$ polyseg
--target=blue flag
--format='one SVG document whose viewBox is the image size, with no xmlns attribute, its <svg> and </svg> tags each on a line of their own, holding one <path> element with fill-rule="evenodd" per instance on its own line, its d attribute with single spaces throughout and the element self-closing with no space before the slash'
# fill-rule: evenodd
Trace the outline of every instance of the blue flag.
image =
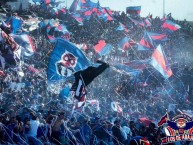
<svg viewBox="0 0 193 145">
<path fill-rule="evenodd" d="M 73 73 L 84 69 L 93 64 L 91 64 L 91 63 L 82 52 L 82 51 L 75 46 L 71 43 L 63 39 L 58 39 L 57 38 L 55 47 L 51 54 L 49 61 L 48 68 L 47 76 L 49 81 L 55 81 L 67 78 L 68 77 L 72 76 Z"/>
</svg>

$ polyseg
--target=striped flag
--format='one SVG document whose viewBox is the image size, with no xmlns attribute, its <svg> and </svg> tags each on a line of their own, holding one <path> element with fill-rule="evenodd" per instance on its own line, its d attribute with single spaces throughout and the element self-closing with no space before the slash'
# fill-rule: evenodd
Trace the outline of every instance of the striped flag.
<svg viewBox="0 0 193 145">
<path fill-rule="evenodd" d="M 126 12 L 132 16 L 139 16 L 141 11 L 141 6 L 129 6 L 131 7 L 126 7 Z"/>
<path fill-rule="evenodd" d="M 164 123 L 167 123 L 167 121 L 169 118 L 167 112 L 161 119 L 158 123 L 158 127 L 162 126 Z"/>
<path fill-rule="evenodd" d="M 150 63 L 151 63 L 151 65 L 161 73 L 165 79 L 169 78 L 173 74 L 171 69 L 168 63 L 165 55 L 163 50 L 162 49 L 161 45 L 158 45 L 157 49 L 155 49 L 152 55 L 152 59 Z"/>
<path fill-rule="evenodd" d="M 78 110 L 76 109 L 82 108 L 81 110 L 82 110 L 84 106 L 86 101 L 86 89 L 83 78 L 82 77 L 80 73 L 79 77 L 78 84 L 77 86 L 75 91 L 74 89 L 74 94 L 73 92 L 74 97 L 76 100 L 75 104 L 74 105 L 73 110 Z"/>
<path fill-rule="evenodd" d="M 108 44 L 103 40 L 100 40 L 97 45 L 94 46 L 94 48 L 95 52 L 101 56 L 107 55 L 112 49 L 113 48 L 112 45 Z"/>
<path fill-rule="evenodd" d="M 169 20 L 167 20 L 163 23 L 162 28 L 163 28 L 169 31 L 169 32 L 173 32 L 176 31 L 182 27 L 177 24 Z"/>
<path fill-rule="evenodd" d="M 11 34 L 11 35 L 14 39 L 16 43 L 20 45 L 22 48 L 22 54 L 25 56 L 32 56 L 36 50 L 35 46 L 31 37 L 27 34 L 23 34 L 19 35 Z"/>
</svg>

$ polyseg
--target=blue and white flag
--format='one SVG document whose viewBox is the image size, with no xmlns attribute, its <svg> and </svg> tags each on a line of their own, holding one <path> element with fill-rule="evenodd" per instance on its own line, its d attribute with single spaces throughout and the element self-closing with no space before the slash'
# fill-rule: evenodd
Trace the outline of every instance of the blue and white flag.
<svg viewBox="0 0 193 145">
<path fill-rule="evenodd" d="M 68 77 L 72 76 L 73 73 L 87 68 L 87 67 L 91 65 L 91 63 L 82 52 L 82 51 L 75 46 L 71 43 L 63 39 L 58 39 L 57 38 L 55 47 L 51 54 L 48 66 L 48 70 L 47 75 L 49 81 L 55 81 L 67 78 Z"/>
</svg>

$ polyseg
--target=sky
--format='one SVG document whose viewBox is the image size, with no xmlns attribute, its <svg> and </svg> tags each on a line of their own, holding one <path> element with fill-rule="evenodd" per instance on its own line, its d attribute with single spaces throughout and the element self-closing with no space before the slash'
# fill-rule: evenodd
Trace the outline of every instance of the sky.
<svg viewBox="0 0 193 145">
<path fill-rule="evenodd" d="M 100 0 L 99 1 L 101 5 L 102 6 L 106 7 L 107 6 L 111 8 L 112 10 L 125 11 L 127 6 L 137 6 L 142 5 L 141 16 L 146 16 L 150 13 L 153 14 L 153 17 L 158 16 L 162 17 L 163 15 L 163 2 L 164 0 Z M 189 21 L 193 21 L 193 0 L 165 0 L 165 9 L 165 13 L 167 14 L 171 12 L 173 17 L 176 19 L 180 20 L 184 20 L 185 19 Z M 67 0 L 69 6 L 71 4 L 73 0 Z M 96 2 L 99 0 L 90 0 Z"/>
</svg>

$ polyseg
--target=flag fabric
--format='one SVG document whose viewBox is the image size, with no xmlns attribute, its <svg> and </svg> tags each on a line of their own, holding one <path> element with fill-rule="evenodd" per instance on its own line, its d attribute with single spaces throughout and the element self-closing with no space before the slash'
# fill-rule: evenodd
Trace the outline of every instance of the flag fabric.
<svg viewBox="0 0 193 145">
<path fill-rule="evenodd" d="M 71 13 L 75 13 L 75 12 L 85 8 L 87 7 L 83 5 L 88 1 L 86 0 L 74 0 L 69 9 L 69 10 Z"/>
<path fill-rule="evenodd" d="M 71 14 L 72 17 L 81 25 L 83 25 L 83 19 L 80 14 Z"/>
<path fill-rule="evenodd" d="M 151 27 L 152 25 L 149 19 L 147 17 L 144 21 L 145 23 L 146 28 L 147 27 Z"/>
<path fill-rule="evenodd" d="M 68 11 L 64 8 L 58 8 L 59 14 L 62 13 L 62 14 L 66 14 L 66 11 Z"/>
<path fill-rule="evenodd" d="M 136 69 L 124 64 L 115 64 L 113 67 L 114 70 L 121 73 L 128 74 L 128 75 L 136 77 L 137 76 L 141 73 L 142 73 L 142 70 L 140 69 Z"/>
<path fill-rule="evenodd" d="M 44 4 L 49 5 L 47 4 L 53 3 L 56 1 L 54 0 L 42 0 L 44 1 L 41 0 Z"/>
<path fill-rule="evenodd" d="M 154 33 L 150 32 L 146 32 L 148 36 L 149 35 L 150 36 L 152 40 L 158 44 L 164 41 L 168 40 L 167 37 L 167 35 L 165 34 Z"/>
<path fill-rule="evenodd" d="M 51 8 L 51 10 L 50 11 L 53 16 L 55 15 L 56 16 L 62 14 L 66 14 L 66 8 L 65 10 L 64 6 L 59 6 Z"/>
<path fill-rule="evenodd" d="M 77 77 L 76 75 L 76 79 L 78 79 L 78 83 L 75 90 L 74 89 L 73 95 L 76 100 L 74 105 L 73 110 L 76 110 L 82 108 L 80 107 L 84 107 L 86 100 L 86 89 L 84 81 L 80 73 Z M 71 91 L 73 91 L 72 88 Z"/>
<path fill-rule="evenodd" d="M 82 78 L 83 78 L 85 86 L 89 85 L 94 79 L 95 78 L 108 68 L 110 66 L 106 63 L 101 61 L 97 61 L 97 64 L 90 66 L 87 68 L 83 70 L 79 71 L 78 70 L 75 74 L 74 72 L 75 82 L 71 88 L 71 90 L 76 90 L 76 87 L 77 89 L 80 73 Z"/>
<path fill-rule="evenodd" d="M 145 31 L 144 34 L 143 38 L 141 39 L 138 45 L 138 50 L 152 50 L 156 48 L 156 44 L 151 37 L 147 31 Z"/>
<path fill-rule="evenodd" d="M 106 21 L 110 21 L 114 20 L 114 19 L 111 14 L 106 8 L 102 8 L 102 18 Z"/>
<path fill-rule="evenodd" d="M 11 47 L 12 49 L 12 51 L 16 51 L 19 47 L 19 45 L 14 41 L 13 37 L 10 36 L 12 35 L 6 34 L 0 27 L 0 40 L 4 40 L 2 41 L 6 43 L 4 44 L 7 45 Z"/>
<path fill-rule="evenodd" d="M 10 29 L 10 25 L 6 23 L 2 20 L 1 19 L 2 24 L 1 24 L 3 28 Z"/>
<path fill-rule="evenodd" d="M 83 19 L 90 20 L 91 16 L 93 12 L 92 9 L 85 9 L 87 10 L 83 9 L 82 12 L 82 16 L 85 18 Z"/>
<path fill-rule="evenodd" d="M 123 50 L 127 50 L 131 48 L 137 44 L 133 39 L 126 37 L 125 37 L 119 41 L 118 46 L 120 48 Z"/>
<path fill-rule="evenodd" d="M 100 5 L 98 1 L 97 3 L 90 1 L 92 0 L 88 0 L 84 1 L 86 0 L 81 0 L 82 6 L 82 8 L 90 8 L 97 7 L 95 8 L 99 7 L 100 7 Z"/>
<path fill-rule="evenodd" d="M 73 107 L 73 110 L 76 110 L 78 112 L 82 112 L 86 101 L 86 96 L 83 96 L 81 101 L 78 101 L 76 100 Z"/>
<path fill-rule="evenodd" d="M 83 102 L 84 101 L 85 103 L 86 91 L 86 90 L 83 78 L 82 78 L 81 74 L 78 75 L 80 76 L 75 76 L 79 78 L 75 78 L 79 80 L 78 81 L 76 89 L 73 91 L 75 91 L 74 94 L 74 98 L 76 98 L 79 102 Z"/>
<path fill-rule="evenodd" d="M 71 13 L 76 11 L 77 9 L 78 4 L 79 0 L 74 0 L 69 9 L 69 10 Z"/>
<path fill-rule="evenodd" d="M 130 14 L 132 16 L 139 16 L 141 11 L 141 6 L 129 6 L 131 7 L 126 7 L 126 13 Z"/>
<path fill-rule="evenodd" d="M 24 34 L 18 35 L 13 34 L 10 36 L 12 36 L 17 44 L 21 46 L 22 50 L 22 55 L 27 56 L 32 56 L 36 50 L 35 47 L 35 46 L 32 39 L 28 34 Z"/>
<path fill-rule="evenodd" d="M 112 10 L 108 7 L 103 7 L 111 16 L 113 14 Z"/>
<path fill-rule="evenodd" d="M 54 36 L 48 35 L 47 36 L 47 37 L 51 43 L 54 43 L 56 40 Z"/>
<path fill-rule="evenodd" d="M 56 43 L 54 48 L 51 54 L 49 61 L 47 75 L 49 81 L 55 81 L 59 80 L 72 76 L 73 73 L 84 69 L 91 65 L 91 63 L 82 52 L 82 51 L 75 46 L 71 43 L 63 39 L 60 39 L 60 38 L 56 40 Z"/>
<path fill-rule="evenodd" d="M 163 50 L 162 49 L 161 45 L 158 45 L 158 46 L 154 51 L 152 55 L 152 59 L 151 62 L 150 62 L 153 67 L 160 72 L 165 79 L 168 79 L 173 74 L 171 69 L 168 63 L 165 55 Z"/>
<path fill-rule="evenodd" d="M 163 23 L 162 28 L 163 28 L 167 30 L 168 32 L 172 32 L 176 31 L 181 28 L 181 26 L 169 20 L 167 20 Z"/>
<path fill-rule="evenodd" d="M 150 63 L 150 59 L 145 59 L 147 60 L 136 60 L 128 62 L 127 62 L 122 63 L 134 69 L 142 70 L 146 68 L 149 64 Z"/>
<path fill-rule="evenodd" d="M 145 25 L 146 24 L 142 21 L 140 20 L 136 20 L 131 18 L 129 19 L 137 26 L 139 26 L 144 27 Z"/>
<path fill-rule="evenodd" d="M 55 24 L 54 26 L 52 22 L 50 23 L 49 23 L 46 29 L 47 35 L 48 40 L 52 43 L 56 41 L 57 38 L 63 38 L 67 40 L 71 39 L 70 38 L 70 33 L 67 29 L 65 25 L 59 24 Z"/>
<path fill-rule="evenodd" d="M 141 39 L 138 45 L 138 50 L 151 50 L 156 48 L 157 46 L 158 45 L 163 42 L 168 40 L 167 37 L 167 35 L 166 34 L 162 34 L 150 32 L 145 31 L 144 34 L 143 38 Z"/>
<path fill-rule="evenodd" d="M 103 56 L 109 54 L 107 53 L 111 53 L 109 52 L 113 49 L 112 45 L 108 44 L 103 40 L 99 40 L 98 44 L 94 46 L 94 49 L 97 54 L 99 54 L 99 56 Z"/>
<path fill-rule="evenodd" d="M 125 31 L 127 34 L 129 32 L 125 25 L 119 22 L 119 26 L 115 29 L 118 31 Z"/>
<path fill-rule="evenodd" d="M 168 114 L 166 113 L 161 119 L 158 123 L 158 127 L 162 126 L 164 123 L 167 123 L 167 121 L 169 118 Z"/>
<path fill-rule="evenodd" d="M 55 7 L 54 6 L 51 10 L 51 14 L 54 16 L 58 15 L 59 13 L 58 9 Z"/>
<path fill-rule="evenodd" d="M 67 40 L 71 39 L 70 38 L 70 33 L 67 29 L 65 25 L 59 24 L 61 25 L 59 25 L 56 27 L 55 27 L 54 31 L 61 32 L 61 35 L 60 33 L 58 37 L 61 37 L 66 39 Z"/>
<path fill-rule="evenodd" d="M 126 50 L 130 48 L 130 45 L 128 41 L 129 41 L 129 38 L 127 37 L 125 37 L 119 41 L 118 46 L 120 48 L 124 50 Z"/>
</svg>

